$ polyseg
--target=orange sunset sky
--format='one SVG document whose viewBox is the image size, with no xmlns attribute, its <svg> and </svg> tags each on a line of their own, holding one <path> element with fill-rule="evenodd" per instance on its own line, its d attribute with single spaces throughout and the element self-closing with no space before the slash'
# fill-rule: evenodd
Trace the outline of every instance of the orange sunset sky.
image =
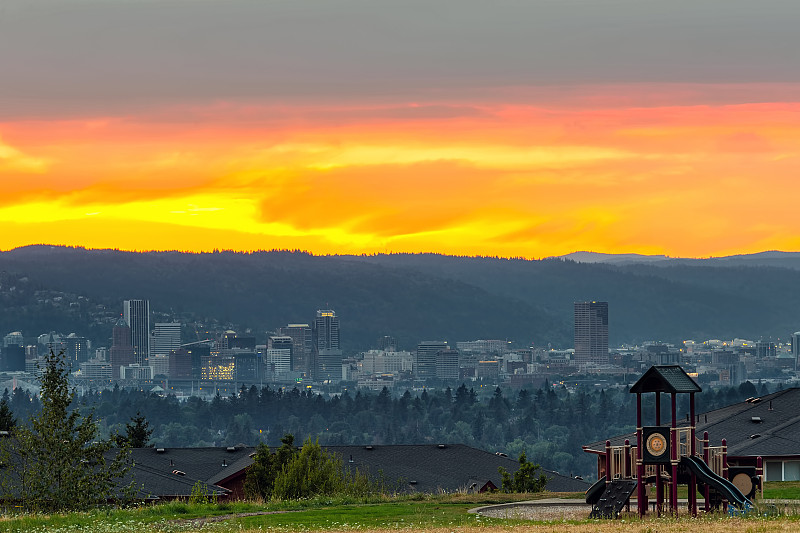
<svg viewBox="0 0 800 533">
<path fill-rule="evenodd" d="M 12 1 L 0 16 L 0 250 L 40 243 L 134 250 L 301 249 L 316 253 L 430 252 L 539 258 L 584 250 L 697 257 L 773 250 L 800 250 L 800 88 L 796 33 L 788 22 L 800 14 L 792 2 L 769 1 L 771 11 L 734 0 L 694 3 L 501 1 L 488 11 L 486 2 L 248 2 L 124 1 L 116 2 Z M 729 10 L 721 19 L 711 5 Z"/>
</svg>

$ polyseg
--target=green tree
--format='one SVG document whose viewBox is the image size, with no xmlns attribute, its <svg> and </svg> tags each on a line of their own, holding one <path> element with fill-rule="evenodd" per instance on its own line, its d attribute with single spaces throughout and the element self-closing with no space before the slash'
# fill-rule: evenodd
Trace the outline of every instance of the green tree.
<svg viewBox="0 0 800 533">
<path fill-rule="evenodd" d="M 11 409 L 9 403 L 9 397 L 7 389 L 0 401 L 0 431 L 12 431 L 15 427 L 17 422 Z"/>
<path fill-rule="evenodd" d="M 123 436 L 117 436 L 117 444 L 126 444 L 132 448 L 143 448 L 153 446 L 148 443 L 154 430 L 150 426 L 148 421 L 138 410 L 136 416 L 131 418 L 131 422 L 126 424 L 126 434 Z"/>
<path fill-rule="evenodd" d="M 246 475 L 244 485 L 245 494 L 249 498 L 267 500 L 272 497 L 276 477 L 298 452 L 294 446 L 294 435 L 286 434 L 281 440 L 281 445 L 274 454 L 270 451 L 269 447 L 262 443 L 257 446 L 253 462 Z"/>
<path fill-rule="evenodd" d="M 312 497 L 318 495 L 331 495 L 337 493 L 348 493 L 349 484 L 343 470 L 341 459 L 328 454 L 323 450 L 318 441 L 313 442 L 308 438 L 301 449 L 280 472 L 274 481 L 273 497 L 282 500 L 293 500 Z"/>
<path fill-rule="evenodd" d="M 502 481 L 501 490 L 506 493 L 519 492 L 539 492 L 544 491 L 548 480 L 545 475 L 539 473 L 540 469 L 539 465 L 527 461 L 526 455 L 523 451 L 519 457 L 520 468 L 512 475 L 502 467 L 497 468 L 501 475 Z"/>
<path fill-rule="evenodd" d="M 35 511 L 50 512 L 86 509 L 105 502 L 112 498 L 130 495 L 129 488 L 119 489 L 119 480 L 129 469 L 129 448 L 119 448 L 107 462 L 106 454 L 115 445 L 112 439 L 98 440 L 98 428 L 91 413 L 84 416 L 76 410 L 69 410 L 75 393 L 68 385 L 68 369 L 62 353 L 56 355 L 51 351 L 45 358 L 40 384 L 41 410 L 30 417 L 28 425 L 17 426 L 13 444 L 2 443 L 10 448 L 7 453 L 10 457 L 9 468 L 3 470 L 5 487 L 14 486 L 24 508 Z"/>
</svg>

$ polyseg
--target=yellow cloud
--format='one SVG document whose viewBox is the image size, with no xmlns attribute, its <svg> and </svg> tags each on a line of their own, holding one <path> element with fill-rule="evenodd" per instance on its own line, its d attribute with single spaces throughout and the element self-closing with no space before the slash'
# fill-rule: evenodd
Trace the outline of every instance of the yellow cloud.
<svg viewBox="0 0 800 533">
<path fill-rule="evenodd" d="M 38 174 L 46 171 L 49 163 L 46 159 L 34 157 L 25 154 L 21 151 L 5 143 L 0 138 L 0 175 L 7 171 Z"/>
</svg>

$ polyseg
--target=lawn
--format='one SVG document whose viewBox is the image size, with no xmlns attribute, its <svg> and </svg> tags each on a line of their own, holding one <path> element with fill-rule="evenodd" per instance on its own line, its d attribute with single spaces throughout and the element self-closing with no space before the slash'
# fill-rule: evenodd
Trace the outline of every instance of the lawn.
<svg viewBox="0 0 800 533">
<path fill-rule="evenodd" d="M 770 518 L 761 517 L 731 518 L 718 516 L 696 519 L 684 517 L 677 519 L 649 517 L 641 521 L 637 517 L 611 521 L 595 520 L 540 522 L 488 518 L 466 512 L 472 508 L 489 504 L 510 502 L 552 495 L 520 495 L 489 494 L 485 495 L 447 495 L 407 497 L 359 502 L 337 499 L 318 499 L 295 502 L 277 503 L 191 504 L 179 502 L 128 509 L 114 509 L 54 516 L 10 515 L 0 519 L 0 532 L 61 533 L 118 533 L 240 531 L 251 533 L 260 532 L 358 531 L 364 532 L 412 531 L 501 533 L 557 530 L 561 533 L 617 532 L 622 533 L 640 532 L 747 533 L 800 530 L 800 521 L 797 516 Z"/>
<path fill-rule="evenodd" d="M 766 482 L 764 488 L 764 498 L 771 499 L 787 499 L 800 500 L 800 481 L 786 481 L 782 482 Z"/>
</svg>

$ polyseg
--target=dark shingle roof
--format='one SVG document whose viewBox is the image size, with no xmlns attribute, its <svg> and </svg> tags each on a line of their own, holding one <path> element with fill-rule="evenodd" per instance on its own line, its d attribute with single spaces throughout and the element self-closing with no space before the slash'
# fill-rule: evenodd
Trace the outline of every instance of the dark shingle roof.
<svg viewBox="0 0 800 533">
<path fill-rule="evenodd" d="M 749 402 L 740 402 L 699 415 L 696 427 L 696 437 L 701 438 L 704 431 L 709 431 L 709 439 L 712 446 L 720 445 L 722 438 L 726 439 L 730 456 L 800 456 L 800 388 L 791 388 L 771 394 Z M 622 445 L 627 437 L 634 446 L 636 442 L 635 433 L 610 437 L 612 445 Z M 605 444 L 605 440 L 585 445 L 588 450 L 602 451 Z M 682 419 L 678 426 L 685 426 L 689 423 Z"/>
<path fill-rule="evenodd" d="M 401 490 L 412 492 L 452 492 L 468 488 L 474 480 L 481 480 L 480 486 L 490 480 L 499 488 L 502 483 L 497 467 L 502 467 L 512 474 L 520 467 L 517 460 L 460 444 L 442 445 L 401 445 L 373 446 L 369 449 L 364 446 L 329 446 L 325 449 L 340 455 L 345 465 L 367 471 L 372 476 L 381 475 L 388 484 L 396 483 Z M 570 492 L 585 491 L 589 484 L 551 471 L 543 470 L 548 479 L 547 490 L 555 492 Z"/>
<path fill-rule="evenodd" d="M 182 471 L 189 478 L 206 482 L 229 469 L 228 467 L 254 451 L 251 447 L 238 446 L 229 448 L 223 447 L 167 448 L 143 448 L 133 449 L 131 456 L 135 465 L 142 465 L 160 472 L 170 473 L 174 470 Z"/>
<path fill-rule="evenodd" d="M 352 470 L 356 469 L 373 477 L 382 479 L 390 490 L 405 492 L 453 492 L 469 488 L 476 481 L 479 487 L 490 481 L 497 487 L 501 487 L 501 478 L 497 467 L 502 467 L 512 474 L 520 467 L 518 461 L 505 456 L 460 444 L 428 445 L 393 445 L 325 446 L 326 451 L 339 455 L 344 466 Z M 590 486 L 587 482 L 542 469 L 548 479 L 547 490 L 554 492 L 583 492 Z M 218 483 L 249 466 L 253 460 L 248 454 L 226 470 L 209 479 L 209 483 Z"/>
<path fill-rule="evenodd" d="M 701 392 L 702 390 L 686 373 L 679 365 L 668 365 L 666 366 L 653 366 L 645 372 L 643 376 L 631 387 L 630 392 L 635 393 L 657 392 L 678 393 L 684 393 Z"/>
</svg>

